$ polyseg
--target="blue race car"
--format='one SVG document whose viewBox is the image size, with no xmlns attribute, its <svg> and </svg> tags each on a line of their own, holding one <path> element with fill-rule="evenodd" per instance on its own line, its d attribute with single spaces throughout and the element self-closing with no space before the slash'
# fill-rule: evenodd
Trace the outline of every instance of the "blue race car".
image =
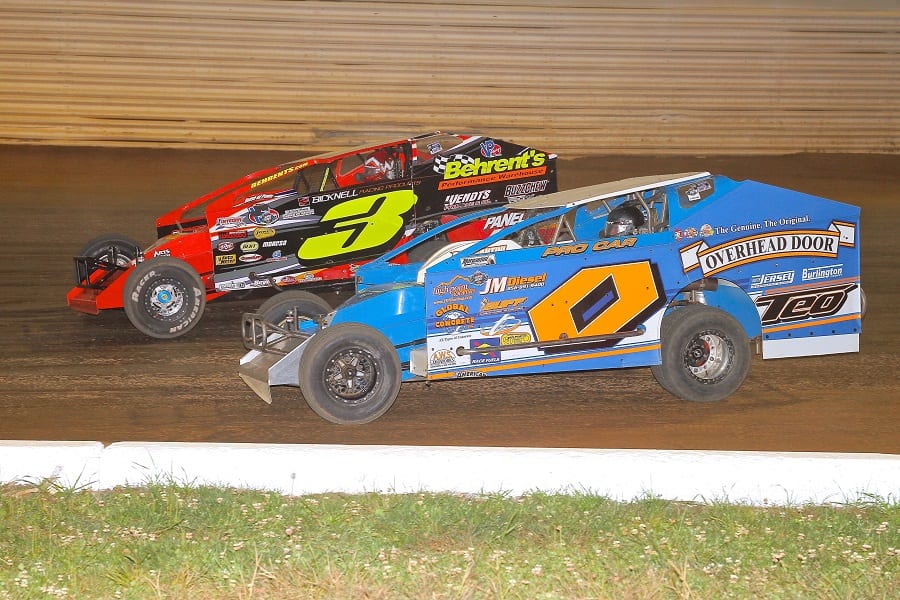
<svg viewBox="0 0 900 600">
<path fill-rule="evenodd" d="M 260 313 L 243 315 L 243 339 L 249 351 L 241 360 L 239 375 L 263 399 L 271 403 L 271 385 L 298 386 L 311 409 L 327 420 L 342 424 L 365 424 L 383 415 L 396 399 L 402 382 L 649 366 L 660 385 L 675 396 L 696 402 L 720 401 L 736 391 L 748 374 L 752 339 L 764 359 L 858 351 L 864 300 L 860 284 L 859 207 L 748 180 L 738 181 L 707 173 L 685 173 L 631 179 L 559 192 L 472 214 L 435 228 L 357 270 L 357 294 L 329 314 L 305 292 L 282 292 L 286 318 L 276 323 L 266 322 Z"/>
</svg>

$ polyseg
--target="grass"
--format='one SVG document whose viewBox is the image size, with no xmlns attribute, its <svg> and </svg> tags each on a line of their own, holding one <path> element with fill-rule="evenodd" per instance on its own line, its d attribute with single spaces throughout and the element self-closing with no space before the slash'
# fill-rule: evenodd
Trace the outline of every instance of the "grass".
<svg viewBox="0 0 900 600">
<path fill-rule="evenodd" d="M 789 507 L 755 507 L 722 503 L 679 503 L 650 498 L 624 503 L 589 495 L 466 496 L 433 494 L 405 495 L 327 495 L 287 497 L 267 492 L 157 484 L 99 492 L 64 488 L 45 483 L 0 487 L 0 598 L 354 598 L 680 598 L 895 598 L 900 596 L 900 505 L 878 501 L 845 505 Z"/>
</svg>

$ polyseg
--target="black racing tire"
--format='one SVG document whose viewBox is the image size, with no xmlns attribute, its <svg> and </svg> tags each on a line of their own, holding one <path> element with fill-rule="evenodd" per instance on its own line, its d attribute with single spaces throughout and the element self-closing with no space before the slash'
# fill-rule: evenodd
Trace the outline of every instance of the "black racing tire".
<svg viewBox="0 0 900 600">
<path fill-rule="evenodd" d="M 123 292 L 124 309 L 130 321 L 139 331 L 153 338 L 170 339 L 182 336 L 195 327 L 203 314 L 206 303 L 206 290 L 199 275 L 188 263 L 177 259 L 163 256 L 153 258 L 137 264 L 126 280 Z"/>
<path fill-rule="evenodd" d="M 448 242 L 444 239 L 436 239 L 434 240 L 426 241 L 410 250 L 407 254 L 408 262 L 411 263 L 424 263 L 437 251 L 447 246 Z"/>
<path fill-rule="evenodd" d="M 670 389 L 669 372 L 661 364 L 651 366 L 651 371 L 658 384 L 667 391 L 675 395 L 675 393 Z M 673 310 L 663 316 L 660 326 L 660 337 L 661 343 L 668 338 L 668 332 L 677 317 L 672 317 Z"/>
<path fill-rule="evenodd" d="M 310 339 L 300 361 L 299 376 L 301 391 L 310 408 L 325 420 L 341 425 L 358 425 L 372 422 L 388 411 L 396 399 L 401 385 L 401 366 L 395 349 L 386 337 L 373 328 L 357 323 L 341 323 L 324 329 Z"/>
<path fill-rule="evenodd" d="M 137 256 L 140 250 L 139 243 L 127 236 L 113 233 L 98 236 L 86 242 L 77 255 L 78 256 L 88 256 L 95 259 L 111 262 L 110 249 L 112 246 L 116 252 L 116 264 L 124 267 L 129 265 Z M 77 267 L 76 269 L 76 279 L 78 276 Z"/>
<path fill-rule="evenodd" d="M 722 310 L 705 305 L 694 304 L 675 309 L 666 315 L 661 326 L 662 363 L 651 367 L 652 373 L 662 387 L 677 397 L 694 402 L 713 402 L 725 399 L 737 390 L 746 378 L 751 360 L 749 341 L 743 328 L 736 319 Z"/>
<path fill-rule="evenodd" d="M 266 321 L 285 329 L 297 331 L 297 317 L 315 319 L 323 316 L 333 309 L 323 298 L 304 290 L 285 290 L 277 293 L 265 301 L 256 312 Z"/>
</svg>

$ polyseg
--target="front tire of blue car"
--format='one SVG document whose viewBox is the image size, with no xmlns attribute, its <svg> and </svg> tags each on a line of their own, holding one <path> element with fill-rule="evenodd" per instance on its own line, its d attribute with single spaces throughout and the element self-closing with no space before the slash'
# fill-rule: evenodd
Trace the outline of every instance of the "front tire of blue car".
<svg viewBox="0 0 900 600">
<path fill-rule="evenodd" d="M 737 320 L 723 310 L 700 304 L 693 304 L 674 310 L 665 316 L 661 325 L 661 351 L 662 363 L 651 367 L 651 371 L 661 386 L 674 395 L 686 400 L 697 402 L 713 402 L 723 400 L 737 390 L 746 378 L 751 360 L 749 341 L 743 328 Z"/>
<path fill-rule="evenodd" d="M 330 422 L 347 425 L 365 424 L 377 419 L 389 410 L 399 393 L 401 381 L 401 367 L 397 353 L 387 338 L 375 329 L 358 323 L 341 323 L 326 328 L 312 336 L 299 364 L 300 391 L 313 411 Z"/>
</svg>

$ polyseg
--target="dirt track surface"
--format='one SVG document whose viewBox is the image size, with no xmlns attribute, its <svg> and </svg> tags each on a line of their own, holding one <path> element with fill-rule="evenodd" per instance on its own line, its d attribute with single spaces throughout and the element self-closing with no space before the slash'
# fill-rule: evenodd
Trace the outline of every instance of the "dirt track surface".
<svg viewBox="0 0 900 600">
<path fill-rule="evenodd" d="M 237 376 L 237 362 L 244 352 L 239 335 L 241 313 L 259 305 L 259 298 L 211 302 L 200 325 L 185 338 L 171 341 L 150 340 L 131 327 L 123 311 L 107 311 L 96 318 L 74 313 L 66 306 L 65 295 L 73 283 L 71 258 L 90 237 L 107 232 L 124 233 L 146 244 L 153 240 L 155 217 L 244 173 L 299 156 L 279 153 L 0 147 L 1 217 L 0 272 L 6 284 L 0 297 L 0 338 L 4 352 L 0 372 L 0 440 L 182 441 L 753 450 L 900 453 L 900 313 L 897 240 L 900 229 L 900 156 L 684 157 L 596 157 L 560 162 L 561 189 L 638 175 L 703 170 L 758 180 L 862 206 L 862 278 L 869 305 L 859 354 L 766 361 L 754 357 L 749 377 L 738 392 L 722 403 L 696 404 L 678 400 L 659 388 L 648 369 L 405 385 L 391 412 L 366 427 L 340 427 L 317 418 L 293 388 L 276 388 L 271 407 L 256 398 Z"/>
</svg>

